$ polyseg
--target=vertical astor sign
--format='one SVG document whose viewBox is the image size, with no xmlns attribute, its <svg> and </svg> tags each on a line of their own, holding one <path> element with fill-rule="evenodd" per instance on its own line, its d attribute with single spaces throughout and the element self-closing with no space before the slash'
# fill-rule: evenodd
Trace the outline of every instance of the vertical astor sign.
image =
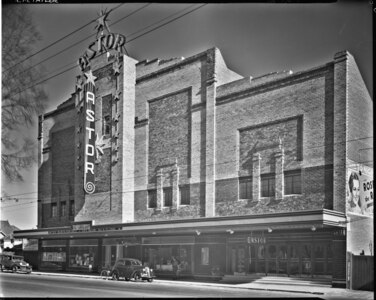
<svg viewBox="0 0 376 300">
<path fill-rule="evenodd" d="M 95 189 L 94 179 L 95 153 L 95 84 L 94 82 L 96 78 L 92 73 L 91 69 L 88 73 L 84 73 L 87 79 L 84 87 L 85 97 L 84 105 L 85 109 L 84 121 L 85 127 L 85 149 L 84 172 L 84 189 L 86 193 L 90 194 L 94 193 Z"/>
</svg>

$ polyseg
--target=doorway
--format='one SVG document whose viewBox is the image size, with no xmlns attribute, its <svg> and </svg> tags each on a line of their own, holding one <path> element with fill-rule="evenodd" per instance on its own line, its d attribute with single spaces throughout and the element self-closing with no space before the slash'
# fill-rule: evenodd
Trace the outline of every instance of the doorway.
<svg viewBox="0 0 376 300">
<path fill-rule="evenodd" d="M 245 274 L 246 270 L 246 247 L 242 245 L 239 245 L 235 246 L 231 246 L 230 249 L 230 273 L 234 274 L 237 273 Z"/>
</svg>

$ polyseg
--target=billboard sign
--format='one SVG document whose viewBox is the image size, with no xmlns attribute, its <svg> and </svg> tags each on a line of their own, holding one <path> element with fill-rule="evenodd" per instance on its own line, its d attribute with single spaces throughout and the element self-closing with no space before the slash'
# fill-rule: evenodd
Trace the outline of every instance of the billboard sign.
<svg viewBox="0 0 376 300">
<path fill-rule="evenodd" d="M 347 176 L 346 211 L 350 213 L 368 216 L 373 216 L 373 199 L 374 195 L 373 188 L 373 176 L 365 173 L 366 172 L 360 172 L 352 169 L 348 169 Z"/>
</svg>

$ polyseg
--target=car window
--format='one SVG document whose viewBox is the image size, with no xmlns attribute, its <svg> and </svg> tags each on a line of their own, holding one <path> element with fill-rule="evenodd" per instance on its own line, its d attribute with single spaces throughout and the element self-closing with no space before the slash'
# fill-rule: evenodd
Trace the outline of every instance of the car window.
<svg viewBox="0 0 376 300">
<path fill-rule="evenodd" d="M 120 260 L 116 263 L 119 265 L 124 265 L 124 261 L 122 260 Z"/>
<path fill-rule="evenodd" d="M 125 265 L 128 266 L 132 265 L 131 264 L 131 261 L 127 260 L 126 262 L 125 260 Z"/>
<path fill-rule="evenodd" d="M 137 266 L 141 265 L 141 262 L 137 260 L 133 260 L 135 261 L 132 261 L 133 265 L 139 265 Z"/>
</svg>

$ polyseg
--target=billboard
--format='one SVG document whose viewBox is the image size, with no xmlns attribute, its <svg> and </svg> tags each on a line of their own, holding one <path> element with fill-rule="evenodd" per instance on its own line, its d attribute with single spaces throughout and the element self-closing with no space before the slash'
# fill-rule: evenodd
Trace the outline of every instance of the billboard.
<svg viewBox="0 0 376 300">
<path fill-rule="evenodd" d="M 351 169 L 347 169 L 346 200 L 346 209 L 347 213 L 357 214 L 367 216 L 373 216 L 373 198 L 374 194 L 373 189 L 373 175 L 364 172 L 358 171 Z"/>
</svg>

